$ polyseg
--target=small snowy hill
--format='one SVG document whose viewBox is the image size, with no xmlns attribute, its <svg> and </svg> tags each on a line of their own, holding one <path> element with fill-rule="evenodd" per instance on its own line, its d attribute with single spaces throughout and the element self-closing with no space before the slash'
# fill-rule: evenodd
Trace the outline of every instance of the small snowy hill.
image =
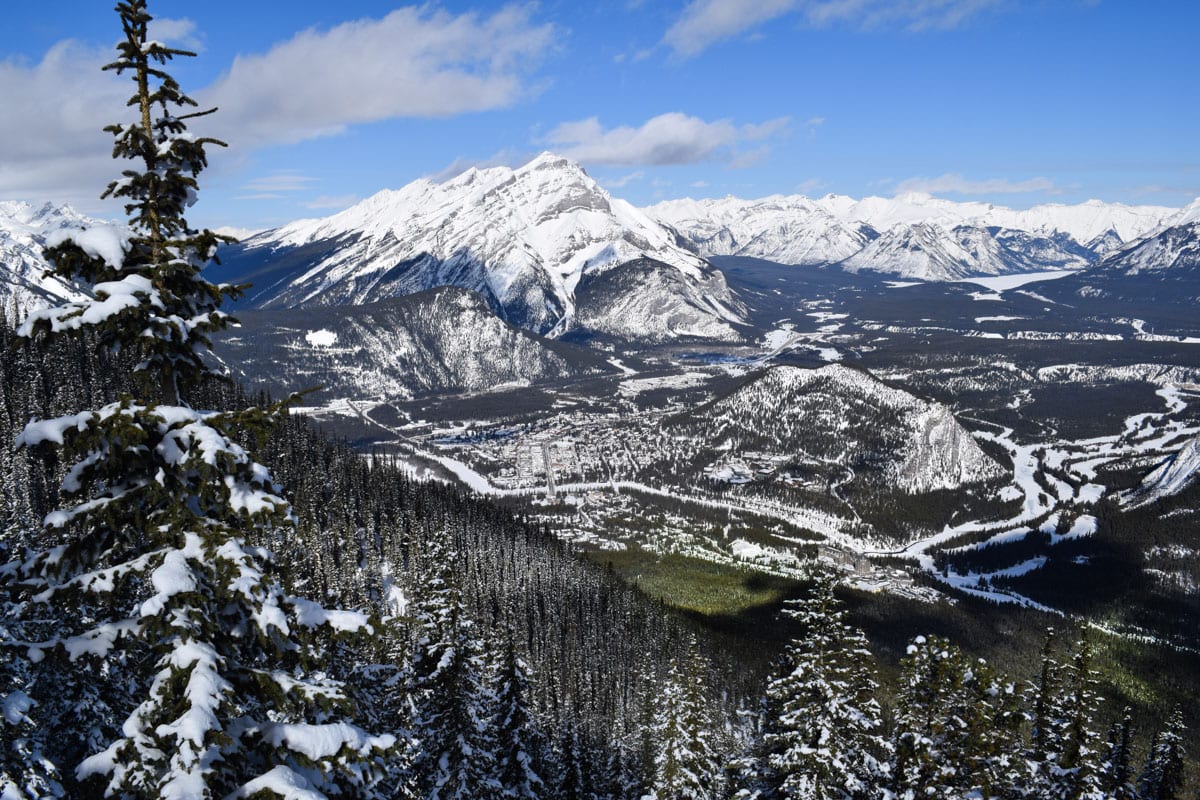
<svg viewBox="0 0 1200 800">
<path fill-rule="evenodd" d="M 255 282 L 249 302 L 259 308 L 279 308 L 361 304 L 450 284 L 478 291 L 507 321 L 536 332 L 559 334 L 574 327 L 578 287 L 585 277 L 646 257 L 673 269 L 680 282 L 714 299 L 707 325 L 720 327 L 739 322 L 723 279 L 671 232 L 628 203 L 612 197 L 572 161 L 545 152 L 520 168 L 472 169 L 444 183 L 421 179 L 397 191 L 383 191 L 343 212 L 323 219 L 303 220 L 253 237 L 223 256 L 226 265 L 213 273 L 218 279 Z M 604 320 L 605 326 L 631 326 L 636 320 Z"/>
<path fill-rule="evenodd" d="M 757 200 L 728 199 L 667 201 L 647 208 L 647 213 L 690 239 L 705 256 L 739 255 L 798 265 L 840 264 L 850 271 L 870 270 L 927 280 L 956 280 L 964 277 L 1085 267 L 1110 251 L 1156 228 L 1179 211 L 1169 208 L 1088 202 L 1072 206 L 1053 204 L 1018 210 L 981 203 L 959 203 L 912 193 L 890 198 L 869 197 L 859 200 L 833 194 L 814 200 L 800 196 L 775 196 Z"/>
<path fill-rule="evenodd" d="M 477 293 L 456 287 L 444 287 L 368 305 L 238 313 L 242 326 L 220 335 L 215 343 L 218 356 L 236 366 L 238 380 L 282 394 L 321 384 L 325 389 L 314 401 L 324 403 L 336 398 L 398 400 L 429 393 L 487 390 L 501 385 L 526 384 L 612 370 L 611 364 L 590 351 L 542 338 L 507 324 L 495 316 Z"/>
<path fill-rule="evenodd" d="M 981 448 L 945 407 L 884 384 L 867 373 L 837 364 L 815 369 L 786 366 L 775 367 L 730 394 L 678 419 L 675 424 L 692 434 L 702 434 L 705 441 L 724 442 L 733 451 L 759 451 L 835 464 L 858 473 L 875 473 L 878 482 L 912 493 L 951 488 L 1002 476 L 1002 470 Z"/>
<path fill-rule="evenodd" d="M 40 206 L 24 202 L 0 201 L 0 302 L 5 308 L 14 303 L 23 310 L 53 302 L 80 299 L 81 295 L 75 288 L 46 274 L 48 267 L 43 255 L 43 247 L 47 237 L 64 228 L 87 228 L 102 223 L 80 214 L 68 206 L 61 206 L 48 203 Z"/>
</svg>

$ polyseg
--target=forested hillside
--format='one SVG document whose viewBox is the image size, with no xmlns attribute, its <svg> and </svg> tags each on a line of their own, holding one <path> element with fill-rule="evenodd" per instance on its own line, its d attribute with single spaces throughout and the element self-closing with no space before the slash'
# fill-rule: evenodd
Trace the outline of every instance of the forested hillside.
<svg viewBox="0 0 1200 800">
<path fill-rule="evenodd" d="M 880 664 L 818 561 L 765 631 L 733 631 L 673 612 L 506 510 L 446 484 L 413 481 L 398 465 L 329 440 L 288 409 L 298 400 L 249 396 L 216 372 L 209 338 L 235 324 L 220 308 L 242 290 L 201 275 L 224 237 L 186 223 L 208 149 L 224 143 L 188 133 L 188 120 L 204 115 L 165 70 L 172 58 L 195 55 L 149 38 L 146 0 L 127 0 L 117 5 L 124 36 L 108 69 L 134 82 L 134 121 L 110 126 L 116 156 L 133 163 L 104 192 L 126 203 L 129 228 L 62 230 L 45 243 L 53 276 L 81 288 L 77 297 L 0 323 L 0 442 L 0 560 L 0 800 L 43 798 L 238 799 L 420 798 L 431 800 L 702 798 L 884 800 L 923 798 L 1128 798 L 1168 800 L 1194 790 L 1185 742 L 1194 707 L 1168 712 L 1151 736 L 1102 699 L 1087 626 L 1058 637 L 1049 631 L 1036 673 L 1012 678 L 937 636 L 916 636 L 899 664 Z"/>
<path fill-rule="evenodd" d="M 372 615 L 370 633 L 334 640 L 310 672 L 343 681 L 362 729 L 395 735 L 399 743 L 378 758 L 376 777 L 352 788 L 352 797 L 502 797 L 851 797 L 924 796 L 965 797 L 1180 797 L 1186 767 L 1182 717 L 1172 719 L 1154 742 L 1097 696 L 1086 644 L 1060 639 L 1049 642 L 1043 674 L 1006 677 L 935 636 L 914 641 L 896 679 L 889 664 L 881 678 L 866 642 L 823 589 L 788 607 L 784 628 L 796 638 L 776 660 L 772 637 L 758 653 L 744 649 L 754 632 L 731 636 L 689 620 L 565 549 L 554 536 L 450 485 L 414 482 L 384 459 L 363 457 L 294 416 L 284 418 L 254 452 L 284 486 L 299 520 L 254 542 L 272 548 L 274 575 L 291 593 Z M 6 666 L 0 668 L 5 714 L 3 765 L 11 797 L 102 795 L 102 783 L 74 781 L 73 766 L 108 742 L 138 700 L 136 662 L 49 650 L 41 661 L 27 658 L 28 626 L 44 624 L 13 576 L 13 564 L 48 534 L 39 532 L 41 515 L 56 505 L 64 465 L 5 447 L 0 456 L 6 482 L 2 500 Z M 58 346 L 22 345 L 5 323 L 0 326 L 0 385 L 5 386 L 0 435 L 12 442 L 29 420 L 112 401 L 126 387 L 130 360 L 105 354 L 86 340 Z M 241 408 L 250 401 L 236 387 L 212 382 L 202 392 L 204 407 Z M 841 792 L 848 777 L 858 788 Z"/>
</svg>

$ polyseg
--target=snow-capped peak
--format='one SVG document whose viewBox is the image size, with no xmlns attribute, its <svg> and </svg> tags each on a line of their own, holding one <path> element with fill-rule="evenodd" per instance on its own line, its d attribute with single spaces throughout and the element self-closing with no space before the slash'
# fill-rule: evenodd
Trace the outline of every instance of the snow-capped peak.
<svg viewBox="0 0 1200 800">
<path fill-rule="evenodd" d="M 103 223 L 80 214 L 69 206 L 50 203 L 38 205 L 22 201 L 0 201 L 0 298 L 7 306 L 8 298 L 14 298 L 18 306 L 26 310 L 65 300 L 77 300 L 84 297 L 76 288 L 48 275 L 48 266 L 42 253 L 48 239 L 61 236 L 63 231 L 104 227 Z"/>
<path fill-rule="evenodd" d="M 257 302 L 269 306 L 363 303 L 447 283 L 480 290 L 522 323 L 541 332 L 563 327 L 574 313 L 574 293 L 582 276 L 645 257 L 671 265 L 688 279 L 698 279 L 710 269 L 703 259 L 677 244 L 675 234 L 631 204 L 611 196 L 575 162 L 546 151 L 520 167 L 473 168 L 441 183 L 422 178 L 396 190 L 385 190 L 331 217 L 298 221 L 247 240 L 249 250 L 329 246 L 325 256 L 312 260 L 303 274 L 289 276 L 286 283 L 262 288 Z M 401 268 L 423 262 L 422 268 Z"/>
</svg>

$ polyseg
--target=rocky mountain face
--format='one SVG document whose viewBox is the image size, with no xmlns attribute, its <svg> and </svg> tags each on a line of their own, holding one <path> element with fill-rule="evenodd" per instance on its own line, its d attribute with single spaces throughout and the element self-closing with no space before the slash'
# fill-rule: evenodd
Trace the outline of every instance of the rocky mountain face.
<svg viewBox="0 0 1200 800">
<path fill-rule="evenodd" d="M 910 493 L 953 488 L 1002 476 L 1001 467 L 983 451 L 947 408 L 887 385 L 867 373 L 834 363 L 815 370 L 786 366 L 773 367 L 749 383 L 685 417 L 676 423 L 731 451 L 765 452 L 785 456 L 801 464 L 806 461 L 835 465 Z"/>
<path fill-rule="evenodd" d="M 266 309 L 362 304 L 446 285 L 476 290 L 507 321 L 537 333 L 555 335 L 577 328 L 577 292 L 582 282 L 636 259 L 650 259 L 672 270 L 670 284 L 709 296 L 713 302 L 693 311 L 707 316 L 699 327 L 723 329 L 739 321 L 732 312 L 735 305 L 719 274 L 668 230 L 626 202 L 610 196 L 576 164 L 546 152 L 520 168 L 472 169 L 443 184 L 421 179 L 397 191 L 385 191 L 329 218 L 299 221 L 256 236 L 222 255 L 224 266 L 214 271 L 214 279 L 254 282 L 249 304 Z M 637 319 L 597 318 L 594 302 L 588 318 L 599 330 L 636 329 Z M 607 306 L 613 314 L 629 305 L 616 300 Z M 677 300 L 664 296 L 660 301 L 669 305 Z"/>
<path fill-rule="evenodd" d="M 736 327 L 747 309 L 729 294 L 723 274 L 708 264 L 694 276 L 685 276 L 669 265 L 644 257 L 613 268 L 584 275 L 577 288 L 575 325 L 579 330 L 628 342 L 655 343 L 692 338 L 734 341 L 742 338 Z"/>
<path fill-rule="evenodd" d="M 38 206 L 24 202 L 0 201 L 0 302 L 6 307 L 15 306 L 23 311 L 50 302 L 79 299 L 81 295 L 76 288 L 46 274 L 48 267 L 43 256 L 43 248 L 46 238 L 57 231 L 66 228 L 86 228 L 98 222 L 76 212 L 68 206 L 57 206 L 49 203 Z"/>
<path fill-rule="evenodd" d="M 502 386 L 524 385 L 613 370 L 610 364 L 591 351 L 539 337 L 498 319 L 478 293 L 456 287 L 444 287 L 362 306 L 334 306 L 297 310 L 239 312 L 241 327 L 226 332 L 216 340 L 216 355 L 236 366 L 236 378 L 279 395 L 319 385 L 324 389 L 313 402 L 326 403 L 337 398 L 398 400 L 431 393 L 483 391 Z"/>
<path fill-rule="evenodd" d="M 1144 478 L 1140 485 L 1122 497 L 1123 502 L 1132 507 L 1140 507 L 1180 493 L 1195 482 L 1200 474 L 1200 437 L 1193 437 L 1176 453 L 1170 456 Z"/>
<path fill-rule="evenodd" d="M 838 264 L 850 271 L 874 271 L 923 280 L 955 280 L 967 277 L 1065 269 L 1081 269 L 1159 226 L 1178 211 L 1161 207 L 1137 207 L 1091 201 L 1074 206 L 1044 205 L 1021 211 L 980 203 L 956 203 L 916 193 L 889 199 L 873 197 L 858 200 L 833 194 L 814 200 L 799 196 L 777 196 L 751 201 L 737 199 L 668 201 L 645 209 L 649 215 L 688 237 L 705 256 L 738 255 L 797 265 Z"/>
</svg>

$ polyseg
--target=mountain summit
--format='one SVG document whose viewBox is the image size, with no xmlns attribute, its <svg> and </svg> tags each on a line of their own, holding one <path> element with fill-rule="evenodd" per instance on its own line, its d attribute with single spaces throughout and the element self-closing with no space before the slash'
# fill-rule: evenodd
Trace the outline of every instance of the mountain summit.
<svg viewBox="0 0 1200 800">
<path fill-rule="evenodd" d="M 739 321 L 721 275 L 662 226 L 625 201 L 611 197 L 578 164 L 550 153 L 543 153 L 521 167 L 473 168 L 443 183 L 422 178 L 398 190 L 383 191 L 342 212 L 322 219 L 303 220 L 254 236 L 223 258 L 222 279 L 247 280 L 255 284 L 248 302 L 262 308 L 363 304 L 449 284 L 478 291 L 506 320 L 538 333 L 559 334 L 572 328 L 581 284 L 624 264 L 649 261 L 706 299 L 689 314 L 685 328 L 734 337 L 730 324 Z M 629 327 L 599 320 L 594 329 Z"/>
</svg>

